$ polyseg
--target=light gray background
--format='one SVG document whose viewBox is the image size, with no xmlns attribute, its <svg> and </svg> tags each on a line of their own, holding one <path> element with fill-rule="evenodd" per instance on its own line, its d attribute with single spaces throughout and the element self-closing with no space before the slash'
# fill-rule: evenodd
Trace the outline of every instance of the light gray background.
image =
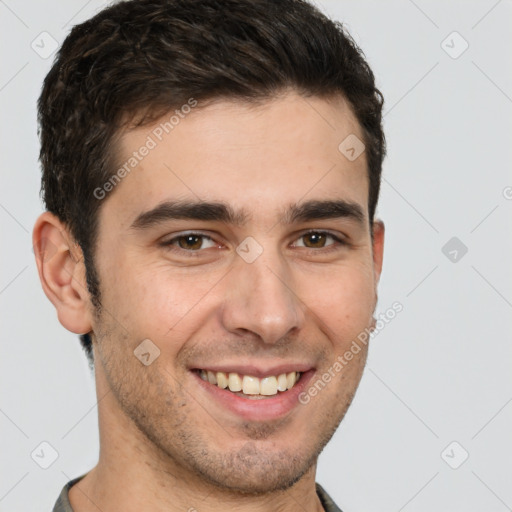
<svg viewBox="0 0 512 512">
<path fill-rule="evenodd" d="M 365 52 L 386 100 L 385 129 L 389 147 L 384 169 L 379 215 L 387 224 L 384 268 L 380 286 L 379 313 L 398 300 L 405 309 L 372 340 L 368 364 L 354 403 L 334 438 L 320 458 L 318 479 L 344 511 L 504 511 L 512 508 L 512 344 L 510 324 L 512 309 L 512 177 L 510 168 L 512 160 L 512 3 L 508 1 L 343 1 L 320 1 L 326 12 L 344 23 Z M 2 65 L 0 78 L 2 182 L 0 204 L 2 235 L 0 294 L 2 317 L 0 431 L 0 511 L 50 511 L 63 484 L 94 466 L 98 452 L 97 413 L 94 385 L 77 338 L 59 325 L 54 308 L 42 293 L 31 248 L 31 229 L 41 210 L 35 103 L 53 56 L 43 60 L 30 46 L 33 40 L 42 48 L 41 33 L 45 30 L 60 43 L 71 29 L 103 6 L 99 0 L 29 1 L 0 0 Z M 45 440 L 58 451 L 58 459 L 46 470 L 39 468 L 30 455 Z M 469 249 L 453 263 L 440 249 L 454 236 Z M 470 47 L 456 59 L 449 56 L 461 52 L 464 42 L 451 32 L 457 31 Z M 470 457 L 457 469 L 450 468 L 460 463 L 466 451 Z"/>
</svg>

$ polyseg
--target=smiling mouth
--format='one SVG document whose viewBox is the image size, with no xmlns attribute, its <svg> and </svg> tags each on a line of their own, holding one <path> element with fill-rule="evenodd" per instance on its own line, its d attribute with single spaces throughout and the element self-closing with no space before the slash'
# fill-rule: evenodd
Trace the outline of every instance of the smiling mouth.
<svg viewBox="0 0 512 512">
<path fill-rule="evenodd" d="M 250 399 L 261 399 L 274 397 L 287 391 L 293 388 L 300 379 L 302 373 L 294 371 L 273 376 L 267 376 L 261 379 L 257 377 L 248 375 L 243 375 L 232 372 L 228 373 L 224 372 L 214 372 L 210 370 L 198 369 L 194 370 L 201 379 L 224 390 L 229 391 L 238 396 Z"/>
</svg>

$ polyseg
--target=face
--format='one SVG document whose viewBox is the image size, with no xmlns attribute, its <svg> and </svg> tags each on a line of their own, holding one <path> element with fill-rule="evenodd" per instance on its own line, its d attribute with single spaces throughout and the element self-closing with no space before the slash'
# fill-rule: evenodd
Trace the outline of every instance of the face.
<svg viewBox="0 0 512 512">
<path fill-rule="evenodd" d="M 364 136 L 345 101 L 301 97 L 293 93 L 259 105 L 221 101 L 191 111 L 160 141 L 155 135 L 161 122 L 125 133 L 120 146 L 120 167 L 151 138 L 156 143 L 103 201 L 95 262 L 100 279 L 103 310 L 93 325 L 97 379 L 112 392 L 100 404 L 100 418 L 108 417 L 109 428 L 133 429 L 141 450 L 151 450 L 163 465 L 225 489 L 254 493 L 287 488 L 309 471 L 346 412 L 360 380 L 366 357 L 365 347 L 305 405 L 298 399 L 335 364 L 361 332 L 371 325 L 382 255 L 382 226 L 377 223 L 373 248 L 368 219 L 368 183 L 365 154 L 351 162 L 337 148 L 348 135 Z"/>
</svg>

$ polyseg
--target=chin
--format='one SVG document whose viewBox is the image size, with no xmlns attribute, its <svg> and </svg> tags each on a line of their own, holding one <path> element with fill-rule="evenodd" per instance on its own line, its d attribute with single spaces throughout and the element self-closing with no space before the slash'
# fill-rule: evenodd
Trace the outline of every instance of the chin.
<svg viewBox="0 0 512 512">
<path fill-rule="evenodd" d="M 316 463 L 318 455 L 317 451 L 309 455 L 299 453 L 300 448 L 291 455 L 290 450 L 278 452 L 263 449 L 260 442 L 248 441 L 239 450 L 229 453 L 225 452 L 221 454 L 203 453 L 202 459 L 191 461 L 195 468 L 195 472 L 200 473 L 202 477 L 220 490 L 247 495 L 262 495 L 274 492 L 287 490 L 303 477 Z"/>
</svg>

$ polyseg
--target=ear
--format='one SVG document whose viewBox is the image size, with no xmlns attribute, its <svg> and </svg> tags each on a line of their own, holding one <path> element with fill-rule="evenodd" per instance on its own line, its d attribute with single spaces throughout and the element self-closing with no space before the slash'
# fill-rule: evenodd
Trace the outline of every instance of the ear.
<svg viewBox="0 0 512 512">
<path fill-rule="evenodd" d="M 85 279 L 85 267 L 81 248 L 73 239 L 65 225 L 53 214 L 49 212 L 45 212 L 38 217 L 33 230 L 33 246 L 39 275 L 43 290 L 46 295 L 56 308 L 59 321 L 68 330 L 77 334 L 89 333 L 92 329 L 90 307 L 91 302 Z"/>
<path fill-rule="evenodd" d="M 372 229 L 373 231 L 373 253 L 374 273 L 375 287 L 378 284 L 382 270 L 383 260 L 384 241 L 385 227 L 383 221 L 377 219 L 373 223 Z"/>
</svg>

